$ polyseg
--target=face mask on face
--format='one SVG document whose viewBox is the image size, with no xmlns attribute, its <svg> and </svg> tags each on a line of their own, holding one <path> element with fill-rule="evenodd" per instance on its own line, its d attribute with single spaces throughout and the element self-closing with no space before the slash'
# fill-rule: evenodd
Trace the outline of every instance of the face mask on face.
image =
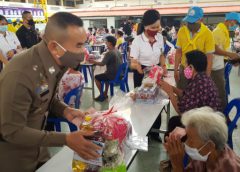
<svg viewBox="0 0 240 172">
<path fill-rule="evenodd" d="M 56 42 L 60 48 L 64 50 L 65 54 L 60 57 L 59 58 L 60 61 L 63 66 L 75 69 L 78 69 L 80 64 L 84 59 L 84 55 L 83 51 L 82 53 L 74 53 L 67 50 L 62 46 L 58 43 Z"/>
<path fill-rule="evenodd" d="M 33 19 L 29 19 L 31 20 L 28 20 L 28 25 L 33 26 L 35 25 L 35 23 Z"/>
<path fill-rule="evenodd" d="M 184 70 L 184 74 L 187 79 L 191 79 L 193 75 L 193 71 L 191 67 L 189 66 L 187 66 Z"/>
<path fill-rule="evenodd" d="M 1 25 L 0 27 L 0 31 L 5 33 L 7 30 L 7 25 Z"/>
<path fill-rule="evenodd" d="M 149 36 L 151 37 L 155 37 L 157 35 L 158 31 L 159 30 L 155 31 L 154 31 L 147 29 L 146 31 Z"/>
<path fill-rule="evenodd" d="M 237 29 L 238 25 L 235 24 L 235 25 L 229 27 L 229 31 L 235 31 Z"/>
<path fill-rule="evenodd" d="M 186 143 L 185 146 L 185 151 L 191 158 L 192 159 L 194 160 L 206 162 L 208 158 L 208 156 L 209 156 L 211 152 L 210 151 L 207 155 L 203 156 L 198 152 L 203 148 L 203 147 L 207 145 L 207 142 L 206 144 L 202 146 L 198 151 L 198 149 L 189 147 Z"/>
</svg>

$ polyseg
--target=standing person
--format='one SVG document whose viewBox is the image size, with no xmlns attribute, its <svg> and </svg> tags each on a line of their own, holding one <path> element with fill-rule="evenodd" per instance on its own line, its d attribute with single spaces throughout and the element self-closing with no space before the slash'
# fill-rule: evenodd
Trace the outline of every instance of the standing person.
<svg viewBox="0 0 240 172">
<path fill-rule="evenodd" d="M 111 26 L 110 29 L 110 33 L 113 35 L 115 35 L 115 30 L 113 26 Z"/>
<path fill-rule="evenodd" d="M 93 143 L 85 139 L 84 136 L 93 134 L 80 131 L 69 133 L 52 132 L 44 131 L 45 125 L 45 120 L 49 113 L 63 117 L 70 121 L 75 120 L 83 120 L 85 113 L 80 110 L 71 108 L 56 98 L 55 93 L 58 82 L 68 67 L 75 68 L 83 60 L 81 55 L 83 51 L 86 38 L 86 33 L 83 26 L 83 22 L 80 18 L 69 13 L 61 12 L 53 15 L 49 20 L 46 26 L 44 40 L 35 46 L 21 53 L 9 63 L 0 75 L 0 163 L 1 171 L 8 172 L 33 172 L 42 164 L 48 160 L 47 151 L 46 147 L 55 146 L 61 146 L 66 145 L 72 149 L 85 159 L 94 159 L 100 157 L 96 152 L 100 148 Z"/>
<path fill-rule="evenodd" d="M 100 93 L 101 87 L 101 81 L 109 81 L 114 79 L 115 78 L 119 67 L 122 63 L 122 56 L 120 52 L 115 48 L 116 44 L 116 38 L 112 36 L 107 36 L 106 39 L 106 43 L 108 50 L 104 56 L 102 62 L 98 62 L 90 59 L 89 62 L 97 65 L 102 66 L 106 65 L 106 70 L 104 73 L 96 75 L 95 78 L 95 82 Z M 106 85 L 104 93 L 104 97 L 101 97 L 101 95 L 94 99 L 97 101 L 103 101 L 108 98 L 107 94 L 108 92 L 109 84 L 106 83 Z"/>
<path fill-rule="evenodd" d="M 11 60 L 15 54 L 19 53 L 22 49 L 20 43 L 15 34 L 15 33 L 8 31 L 7 30 L 7 21 L 5 17 L 1 15 L 0 16 L 0 64 L 1 62 L 0 72 L 3 67 L 3 65 L 4 65 L 8 64 L 9 60 Z"/>
<path fill-rule="evenodd" d="M 217 26 L 213 31 L 213 34 L 216 46 L 215 48 L 215 52 L 213 60 L 213 64 L 212 69 L 211 76 L 215 83 L 218 89 L 219 94 L 221 101 L 223 109 L 226 107 L 227 103 L 227 99 L 225 87 L 224 68 L 225 64 L 224 63 L 224 56 L 227 56 L 233 59 L 235 58 L 239 58 L 237 53 L 235 53 L 229 52 L 230 48 L 230 41 L 229 30 L 234 32 L 237 27 L 237 23 L 240 23 L 240 18 L 237 12 L 226 13 L 225 21 L 221 23 L 220 22 Z"/>
<path fill-rule="evenodd" d="M 163 55 L 164 46 L 163 37 L 162 35 L 158 34 L 158 31 L 159 33 L 161 27 L 160 22 L 160 15 L 158 11 L 151 9 L 153 10 L 149 10 L 144 13 L 143 20 L 141 26 L 141 30 L 138 36 L 134 39 L 132 44 L 131 47 L 130 57 L 132 58 L 131 65 L 131 66 L 134 70 L 134 88 L 141 86 L 143 78 L 143 70 L 144 68 L 149 66 L 161 64 L 162 67 L 166 69 L 165 63 L 165 59 Z"/>
<path fill-rule="evenodd" d="M 149 10 L 148 10 L 144 13 L 140 31 L 138 36 L 134 39 L 131 48 L 130 56 L 131 60 L 131 68 L 134 69 L 134 77 L 133 75 L 134 83 L 134 88 L 139 87 L 141 86 L 144 75 L 143 73 L 143 69 L 150 66 L 155 65 L 161 64 L 162 68 L 166 71 L 165 58 L 163 54 L 164 47 L 163 36 L 159 34 L 158 34 L 160 30 L 161 27 L 160 22 L 160 15 L 158 11 L 153 9 Z M 153 125 L 153 128 L 159 129 L 161 124 L 161 117 L 160 114 Z M 161 142 L 161 138 L 160 138 L 158 133 L 150 133 L 152 138 L 160 142 Z"/>
<path fill-rule="evenodd" d="M 179 30 L 178 35 L 176 46 L 177 47 L 175 59 L 174 74 L 175 80 L 177 84 L 177 87 L 181 89 L 185 89 L 188 83 L 188 79 L 184 76 L 184 68 L 187 66 L 186 61 L 186 53 L 193 50 L 199 50 L 203 52 L 207 55 L 208 63 L 207 69 L 206 71 L 208 76 L 210 76 L 212 68 L 212 62 L 213 54 L 215 50 L 215 45 L 213 35 L 211 31 L 202 23 L 203 16 L 203 12 L 202 8 L 195 6 L 194 6 L 189 9 L 187 16 L 182 20 L 188 24 L 182 26 Z"/>
<path fill-rule="evenodd" d="M 16 34 L 21 44 L 22 48 L 30 48 L 34 45 L 35 45 L 40 42 L 40 40 L 35 29 L 35 23 L 32 16 L 31 12 L 27 11 L 25 11 L 22 13 L 23 25 L 17 30 Z"/>
<path fill-rule="evenodd" d="M 132 34 L 132 30 L 130 22 L 126 20 L 125 22 L 124 20 L 123 26 L 123 30 L 126 35 L 129 36 Z"/>
</svg>

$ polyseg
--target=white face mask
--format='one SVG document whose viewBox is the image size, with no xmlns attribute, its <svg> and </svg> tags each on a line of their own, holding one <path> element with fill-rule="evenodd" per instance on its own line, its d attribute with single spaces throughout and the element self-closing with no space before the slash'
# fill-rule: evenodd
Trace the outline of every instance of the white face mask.
<svg viewBox="0 0 240 172">
<path fill-rule="evenodd" d="M 189 147 L 187 144 L 183 144 L 185 145 L 185 151 L 191 158 L 193 160 L 201 161 L 206 162 L 208 158 L 208 156 L 209 156 L 211 152 L 210 151 L 207 155 L 203 156 L 198 152 L 206 145 L 207 145 L 207 143 L 204 145 L 198 150 L 199 149 Z"/>
</svg>

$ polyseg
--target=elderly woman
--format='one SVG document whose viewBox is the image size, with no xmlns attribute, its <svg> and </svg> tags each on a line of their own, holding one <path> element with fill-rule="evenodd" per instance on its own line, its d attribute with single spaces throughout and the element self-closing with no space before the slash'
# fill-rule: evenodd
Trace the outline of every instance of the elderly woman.
<svg viewBox="0 0 240 172">
<path fill-rule="evenodd" d="M 171 132 L 177 126 L 182 126 L 181 121 L 181 117 L 182 113 L 192 109 L 201 107 L 205 106 L 209 106 L 215 110 L 221 110 L 220 101 L 215 83 L 206 73 L 207 65 L 207 57 L 202 51 L 194 50 L 186 53 L 187 62 L 188 66 L 185 68 L 184 73 L 189 82 L 185 90 L 181 90 L 163 81 L 159 82 L 160 87 L 167 93 L 174 108 L 179 115 L 171 118 L 168 125 L 168 132 Z"/>
<path fill-rule="evenodd" d="M 212 109 L 208 107 L 201 107 L 203 108 L 194 109 L 184 113 L 182 118 L 182 122 L 186 128 L 185 132 L 187 139 L 184 144 L 180 142 L 180 137 L 167 137 L 167 141 L 164 145 L 169 155 L 173 170 L 173 172 L 208 172 L 206 171 L 217 172 L 223 171 L 240 172 L 240 159 L 227 145 L 228 131 L 225 118 L 223 116 L 220 112 L 216 112 Z M 183 159 L 185 152 L 191 159 L 189 163 L 185 169 L 183 163 Z"/>
</svg>

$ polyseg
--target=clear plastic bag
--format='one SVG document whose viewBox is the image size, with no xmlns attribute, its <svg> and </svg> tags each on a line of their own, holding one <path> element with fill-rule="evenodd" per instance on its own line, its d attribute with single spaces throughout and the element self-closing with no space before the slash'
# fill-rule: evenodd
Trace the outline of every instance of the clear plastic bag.
<svg viewBox="0 0 240 172">
<path fill-rule="evenodd" d="M 126 146 L 127 146 L 131 149 L 145 151 L 147 152 L 148 150 L 148 137 L 146 136 L 140 136 L 134 135 L 130 135 L 126 140 L 125 144 L 126 142 Z"/>
</svg>

